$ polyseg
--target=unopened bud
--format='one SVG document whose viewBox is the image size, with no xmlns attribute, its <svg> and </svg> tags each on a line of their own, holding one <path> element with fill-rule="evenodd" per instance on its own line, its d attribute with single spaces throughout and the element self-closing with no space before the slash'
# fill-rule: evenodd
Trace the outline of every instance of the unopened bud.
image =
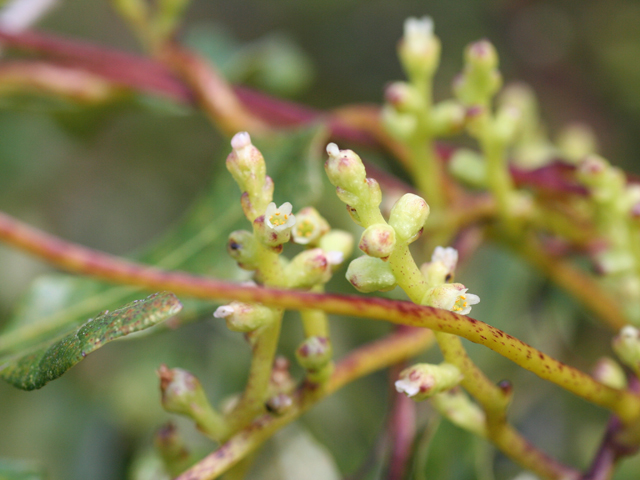
<svg viewBox="0 0 640 480">
<path fill-rule="evenodd" d="M 250 137 L 247 132 L 239 132 L 232 138 L 231 143 L 233 150 L 231 154 L 227 157 L 226 164 L 228 171 L 230 172 L 242 191 L 249 192 L 250 196 L 257 195 L 261 192 L 265 182 L 266 171 L 266 167 L 264 159 L 260 151 L 252 145 Z"/>
<path fill-rule="evenodd" d="M 434 395 L 431 400 L 435 407 L 446 416 L 446 418 L 456 425 L 479 436 L 483 437 L 486 436 L 486 416 L 484 412 L 476 403 L 472 402 L 461 388 L 456 387 L 447 391 Z"/>
<path fill-rule="evenodd" d="M 481 40 L 468 45 L 465 51 L 465 61 L 470 65 L 478 69 L 489 71 L 498 67 L 498 55 L 496 50 L 492 43 L 487 40 Z"/>
<path fill-rule="evenodd" d="M 332 348 L 328 339 L 324 337 L 314 336 L 308 338 L 300 345 L 296 351 L 296 357 L 300 365 L 306 370 L 310 370 L 317 371 L 324 367 L 331 361 L 332 353 Z"/>
<path fill-rule="evenodd" d="M 325 163 L 325 170 L 331 183 L 335 186 L 343 189 L 349 192 L 358 193 L 362 191 L 366 183 L 366 172 L 362 161 L 358 155 L 350 150 L 339 150 L 338 146 L 334 143 L 327 144 L 326 150 L 329 156 L 328 160 Z"/>
<path fill-rule="evenodd" d="M 364 293 L 368 293 L 376 291 L 387 291 L 393 289 L 396 285 L 396 280 L 388 263 L 381 260 L 381 259 L 364 255 L 352 261 L 347 269 L 346 276 L 347 280 L 359 291 Z"/>
<path fill-rule="evenodd" d="M 170 422 L 161 427 L 156 433 L 154 440 L 154 444 L 161 456 L 166 466 L 172 475 L 177 475 L 183 471 L 188 465 L 190 458 L 189 452 L 186 447 L 183 439 L 178 432 L 174 423 Z"/>
<path fill-rule="evenodd" d="M 305 207 L 295 215 L 296 223 L 292 231 L 292 234 L 294 242 L 301 245 L 312 245 L 316 244 L 318 240 L 330 230 L 329 224 L 318 212 L 314 207 Z"/>
<path fill-rule="evenodd" d="M 399 380 L 395 382 L 395 387 L 398 392 L 406 394 L 410 398 L 417 401 L 424 400 L 433 395 L 450 389 L 454 387 L 464 378 L 457 367 L 451 364 L 445 363 L 439 365 L 427 364 L 416 364 L 402 371 Z"/>
<path fill-rule="evenodd" d="M 622 362 L 633 369 L 637 374 L 640 370 L 640 330 L 632 326 L 628 325 L 621 329 L 618 335 L 613 340 L 613 350 Z"/>
<path fill-rule="evenodd" d="M 334 229 L 321 237 L 317 245 L 330 255 L 336 255 L 331 252 L 337 252 L 341 255 L 342 259 L 341 263 L 350 258 L 352 254 L 354 246 L 354 239 L 352 234 L 345 231 Z M 330 261 L 333 269 L 337 268 L 338 264 Z"/>
<path fill-rule="evenodd" d="M 396 237 L 394 228 L 386 224 L 375 224 L 368 227 L 363 233 L 358 246 L 366 254 L 372 257 L 385 259 L 392 253 L 396 243 Z"/>
<path fill-rule="evenodd" d="M 457 250 L 451 247 L 444 248 L 439 246 L 436 247 L 432 256 L 431 262 L 425 264 L 421 266 L 421 271 L 426 280 L 429 285 L 434 287 L 441 284 L 449 282 L 453 279 L 458 260 L 458 254 Z"/>
<path fill-rule="evenodd" d="M 425 81 L 434 74 L 438 66 L 440 58 L 441 45 L 439 39 L 433 34 L 433 20 L 426 16 L 420 19 L 411 17 L 406 20 L 404 24 L 404 35 L 399 44 L 398 49 L 398 53 L 402 64 L 407 74 L 412 80 Z"/>
<path fill-rule="evenodd" d="M 561 130 L 556 143 L 563 157 L 571 162 L 576 163 L 589 155 L 597 153 L 598 149 L 598 142 L 594 130 L 586 124 L 574 123 Z"/>
<path fill-rule="evenodd" d="M 452 135 L 460 132 L 465 125 L 466 110 L 464 106 L 455 100 L 447 100 L 434 105 L 431 111 L 431 128 L 434 136 Z"/>
<path fill-rule="evenodd" d="M 458 99 L 465 105 L 488 104 L 491 98 L 499 89 L 502 83 L 502 78 L 497 68 L 498 62 L 498 58 L 496 50 L 490 42 L 483 40 L 469 45 L 465 51 L 465 67 L 462 76 L 457 79 L 454 84 L 454 91 Z"/>
<path fill-rule="evenodd" d="M 444 284 L 434 287 L 427 291 L 421 302 L 422 305 L 426 305 L 455 312 L 461 315 L 466 315 L 470 313 L 472 305 L 478 304 L 480 300 L 479 296 L 466 293 L 468 289 L 463 285 L 459 283 L 453 283 L 451 284 Z"/>
<path fill-rule="evenodd" d="M 271 323 L 274 318 L 274 312 L 271 308 L 258 304 L 251 304 L 234 301 L 229 304 L 218 307 L 214 313 L 214 317 L 225 319 L 227 326 L 230 330 L 244 333 L 255 331 Z"/>
<path fill-rule="evenodd" d="M 422 106 L 421 96 L 414 86 L 406 82 L 393 82 L 386 87 L 384 95 L 386 102 L 399 112 L 404 113 L 418 111 Z"/>
<path fill-rule="evenodd" d="M 198 428 L 214 438 L 218 437 L 224 428 L 222 419 L 209 403 L 198 379 L 188 371 L 178 368 L 170 369 L 165 365 L 161 365 L 158 372 L 162 397 L 162 406 L 166 411 L 187 416 L 194 420 Z"/>
<path fill-rule="evenodd" d="M 232 258 L 237 261 L 240 267 L 247 270 L 254 270 L 257 268 L 259 260 L 258 245 L 253 234 L 244 230 L 233 231 L 229 236 L 229 239 L 227 243 L 227 251 Z"/>
<path fill-rule="evenodd" d="M 472 187 L 481 188 L 486 187 L 487 182 L 486 165 L 481 155 L 474 151 L 468 149 L 460 148 L 453 155 L 448 165 L 449 172 L 457 179 Z"/>
<path fill-rule="evenodd" d="M 386 130 L 394 137 L 401 140 L 408 140 L 415 134 L 417 126 L 417 119 L 415 115 L 408 113 L 404 113 L 398 112 L 395 108 L 390 105 L 383 105 L 381 112 L 381 120 Z"/>
<path fill-rule="evenodd" d="M 627 387 L 627 381 L 625 373 L 621 366 L 613 359 L 607 357 L 603 357 L 598 360 L 593 370 L 592 376 L 598 381 L 612 388 L 623 389 Z"/>
<path fill-rule="evenodd" d="M 579 180 L 589 186 L 599 184 L 605 176 L 610 166 L 608 162 L 603 158 L 597 155 L 589 155 L 578 165 L 577 174 Z"/>
<path fill-rule="evenodd" d="M 284 393 L 280 393 L 270 398 L 269 398 L 265 404 L 267 411 L 277 416 L 284 415 L 288 411 L 289 411 L 293 404 L 293 400 L 290 395 Z"/>
<path fill-rule="evenodd" d="M 310 288 L 315 285 L 324 283 L 329 280 L 331 272 L 330 263 L 324 250 L 320 248 L 313 248 L 315 249 L 306 250 L 296 255 L 284 269 L 284 277 L 287 281 L 288 288 Z"/>
<path fill-rule="evenodd" d="M 389 223 L 394 229 L 396 233 L 396 238 L 399 243 L 410 243 L 417 239 L 421 234 L 430 211 L 429 206 L 425 200 L 416 195 L 408 193 L 402 196 L 393 207 L 390 214 Z"/>
<path fill-rule="evenodd" d="M 521 125 L 522 118 L 522 114 L 520 110 L 511 106 L 504 106 L 498 110 L 495 118 L 494 127 L 494 133 L 495 137 L 505 144 L 512 142 Z"/>
</svg>

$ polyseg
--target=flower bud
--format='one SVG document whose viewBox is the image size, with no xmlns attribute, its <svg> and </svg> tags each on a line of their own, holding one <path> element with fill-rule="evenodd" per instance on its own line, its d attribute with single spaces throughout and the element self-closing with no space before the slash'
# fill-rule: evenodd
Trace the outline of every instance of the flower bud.
<svg viewBox="0 0 640 480">
<path fill-rule="evenodd" d="M 419 111 L 422 107 L 422 103 L 421 96 L 414 86 L 406 82 L 393 82 L 386 87 L 384 94 L 386 102 L 399 112 L 403 113 Z"/>
<path fill-rule="evenodd" d="M 318 212 L 314 207 L 305 207 L 295 215 L 296 223 L 292 231 L 292 234 L 294 242 L 301 245 L 315 245 L 319 239 L 329 231 L 330 227 L 328 223 Z"/>
<path fill-rule="evenodd" d="M 429 206 L 425 200 L 416 195 L 408 193 L 402 196 L 393 207 L 390 214 L 389 223 L 394 229 L 396 233 L 396 238 L 399 243 L 410 243 L 416 240 L 421 234 L 430 211 Z"/>
<path fill-rule="evenodd" d="M 462 76 L 457 79 L 454 83 L 454 91 L 458 99 L 465 105 L 487 105 L 494 94 L 499 90 L 502 83 L 501 75 L 497 69 L 498 63 L 498 58 L 496 50 L 490 42 L 483 40 L 469 45 L 465 51 L 465 67 Z"/>
<path fill-rule="evenodd" d="M 408 140 L 415 134 L 417 126 L 417 118 L 412 114 L 398 112 L 395 108 L 389 105 L 383 105 L 381 112 L 381 120 L 386 130 L 394 137 L 400 140 Z"/>
<path fill-rule="evenodd" d="M 377 258 L 364 255 L 352 261 L 347 269 L 346 276 L 347 280 L 359 291 L 364 293 L 368 293 L 376 291 L 388 291 L 395 287 L 397 282 L 389 264 Z"/>
<path fill-rule="evenodd" d="M 511 106 L 504 106 L 499 109 L 496 115 L 494 125 L 494 132 L 495 138 L 506 144 L 512 142 L 521 125 L 522 118 L 522 114 L 520 110 Z"/>
<path fill-rule="evenodd" d="M 385 259 L 391 254 L 395 246 L 396 242 L 395 230 L 390 225 L 384 224 L 375 224 L 368 227 L 362 234 L 358 247 L 367 255 L 373 257 Z"/>
<path fill-rule="evenodd" d="M 229 235 L 229 239 L 227 243 L 227 251 L 232 258 L 237 261 L 240 267 L 247 270 L 255 270 L 258 265 L 258 246 L 253 234 L 244 230 L 238 230 L 233 232 Z"/>
<path fill-rule="evenodd" d="M 291 231 L 296 223 L 296 217 L 291 213 L 292 207 L 290 203 L 286 202 L 277 208 L 274 202 L 270 202 L 264 214 L 254 220 L 254 225 L 261 241 L 265 245 L 271 247 L 277 247 L 289 241 L 291 236 Z"/>
<path fill-rule="evenodd" d="M 439 64 L 441 47 L 440 41 L 433 33 L 433 20 L 426 16 L 420 19 L 411 17 L 406 20 L 404 24 L 404 35 L 399 44 L 398 49 L 399 58 L 409 78 L 416 81 L 425 81 L 434 74 Z"/>
<path fill-rule="evenodd" d="M 326 252 L 328 257 L 331 255 L 336 256 L 334 252 L 336 252 L 341 255 L 342 259 L 341 264 L 345 260 L 351 257 L 354 245 L 354 239 L 352 234 L 348 232 L 334 229 L 321 237 L 317 245 Z M 337 267 L 338 263 L 330 261 L 330 263 L 333 267 Z"/>
<path fill-rule="evenodd" d="M 478 188 L 482 188 L 486 187 L 487 182 L 486 165 L 481 155 L 474 151 L 468 149 L 460 148 L 453 155 L 448 165 L 449 171 L 454 177 L 470 186 Z"/>
<path fill-rule="evenodd" d="M 479 303 L 480 299 L 477 295 L 465 293 L 469 290 L 459 283 L 444 284 L 434 287 L 427 291 L 420 304 L 452 311 L 461 315 L 465 315 L 469 314 L 471 310 L 471 306 Z"/>
<path fill-rule="evenodd" d="M 231 143 L 233 150 L 231 154 L 227 157 L 226 164 L 228 171 L 230 172 L 242 191 L 246 191 L 252 196 L 260 194 L 265 182 L 266 171 L 266 167 L 264 159 L 260 151 L 252 145 L 250 137 L 247 132 L 239 132 L 232 138 Z"/>
<path fill-rule="evenodd" d="M 633 369 L 637 374 L 640 370 L 640 330 L 632 326 L 628 325 L 621 329 L 618 335 L 614 337 L 612 345 L 615 353 L 622 362 Z"/>
<path fill-rule="evenodd" d="M 189 466 L 190 456 L 189 452 L 186 447 L 183 439 L 179 433 L 174 423 L 168 422 L 157 431 L 154 440 L 154 444 L 157 450 L 160 454 L 166 466 L 171 472 L 173 476 L 177 475 Z"/>
<path fill-rule="evenodd" d="M 591 127 L 585 124 L 574 123 L 567 126 L 561 130 L 556 142 L 563 158 L 573 163 L 577 163 L 589 155 L 598 153 L 598 141 L 594 131 Z"/>
<path fill-rule="evenodd" d="M 456 386 L 464 377 L 456 366 L 446 363 L 442 363 L 438 365 L 428 364 L 416 364 L 402 371 L 400 374 L 399 380 L 395 382 L 395 387 L 398 392 L 406 394 L 410 398 L 417 401 L 424 400 L 433 395 L 450 389 Z"/>
<path fill-rule="evenodd" d="M 315 285 L 324 283 L 329 280 L 331 273 L 330 264 L 325 251 L 320 248 L 313 248 L 315 249 L 306 250 L 296 255 L 284 269 L 284 277 L 287 281 L 288 288 L 310 288 Z"/>
<path fill-rule="evenodd" d="M 339 150 L 338 146 L 334 143 L 327 144 L 326 150 L 329 156 L 328 160 L 325 163 L 325 170 L 331 183 L 335 186 L 356 194 L 363 190 L 366 179 L 366 172 L 363 164 L 359 156 L 351 150 Z"/>
<path fill-rule="evenodd" d="M 598 361 L 593 370 L 592 376 L 598 381 L 612 388 L 623 389 L 627 387 L 627 381 L 625 373 L 621 366 L 613 359 L 606 357 L 602 357 Z"/>
<path fill-rule="evenodd" d="M 421 266 L 421 271 L 430 286 L 434 287 L 452 280 L 453 279 L 458 259 L 458 254 L 457 250 L 451 247 L 444 248 L 438 245 L 435 249 L 430 262 Z"/>
<path fill-rule="evenodd" d="M 218 437 L 224 427 L 222 419 L 209 403 L 198 379 L 189 372 L 178 368 L 170 369 L 165 365 L 161 365 L 158 371 L 160 382 L 162 406 L 166 411 L 184 415 L 193 419 L 199 429 L 213 437 Z"/>
<path fill-rule="evenodd" d="M 296 357 L 300 365 L 306 370 L 317 371 L 324 367 L 331 361 L 332 355 L 332 348 L 328 338 L 316 336 L 311 336 L 304 341 L 298 348 L 296 351 Z"/>
<path fill-rule="evenodd" d="M 434 395 L 431 399 L 432 404 L 449 420 L 456 425 L 481 437 L 486 436 L 486 416 L 484 412 L 476 403 L 472 402 L 461 388 L 456 387 L 444 392 Z"/>
<path fill-rule="evenodd" d="M 603 158 L 598 155 L 588 155 L 583 161 L 579 163 L 577 170 L 577 178 L 583 183 L 588 186 L 592 186 L 601 184 L 607 173 L 610 167 L 609 163 Z"/>
<path fill-rule="evenodd" d="M 267 411 L 274 415 L 279 416 L 284 415 L 288 411 L 289 411 L 293 404 L 293 400 L 290 395 L 283 393 L 279 393 L 269 398 L 265 404 Z"/>
<path fill-rule="evenodd" d="M 452 135 L 460 132 L 465 125 L 466 110 L 464 106 L 457 101 L 453 100 L 447 100 L 434 105 L 431 111 L 431 128 L 434 136 Z"/>
<path fill-rule="evenodd" d="M 219 318 L 225 318 L 227 326 L 230 330 L 244 333 L 255 331 L 271 323 L 274 318 L 274 312 L 271 308 L 258 304 L 252 304 L 233 301 L 230 304 L 218 307 L 214 313 L 214 317 Z"/>
</svg>

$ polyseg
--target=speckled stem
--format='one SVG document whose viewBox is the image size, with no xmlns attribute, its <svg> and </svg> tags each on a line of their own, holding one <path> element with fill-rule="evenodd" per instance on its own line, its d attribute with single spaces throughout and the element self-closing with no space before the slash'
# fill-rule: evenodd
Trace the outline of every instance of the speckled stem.
<svg viewBox="0 0 640 480">
<path fill-rule="evenodd" d="M 195 298 L 236 300 L 246 302 L 258 302 L 272 307 L 297 310 L 313 308 L 334 314 L 369 318 L 454 334 L 489 348 L 539 376 L 554 383 L 586 400 L 613 411 L 626 423 L 640 418 L 640 397 L 628 391 L 607 387 L 581 371 L 562 363 L 492 326 L 456 313 L 411 303 L 378 298 L 349 295 L 322 294 L 248 286 L 188 274 L 184 272 L 171 272 L 129 261 L 67 242 L 26 225 L 0 212 L 0 240 L 37 256 L 68 271 L 111 282 L 141 286 L 155 291 L 164 290 Z M 42 332 L 51 327 L 36 322 L 0 338 L 0 354 L 9 350 L 14 342 Z"/>
</svg>

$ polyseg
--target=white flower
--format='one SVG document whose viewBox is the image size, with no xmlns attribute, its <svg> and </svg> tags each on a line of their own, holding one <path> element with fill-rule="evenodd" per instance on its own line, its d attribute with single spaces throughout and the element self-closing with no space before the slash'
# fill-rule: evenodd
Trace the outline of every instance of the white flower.
<svg viewBox="0 0 640 480">
<path fill-rule="evenodd" d="M 344 260 L 344 256 L 343 252 L 337 251 L 329 251 L 324 253 L 329 264 L 330 265 L 338 265 L 342 264 Z"/>
<path fill-rule="evenodd" d="M 239 150 L 247 146 L 251 145 L 251 140 L 250 136 L 248 132 L 237 132 L 233 137 L 231 141 L 231 145 L 234 150 Z"/>
<path fill-rule="evenodd" d="M 225 318 L 229 317 L 233 314 L 235 310 L 233 306 L 231 305 L 225 305 L 217 308 L 213 315 L 214 315 L 215 318 Z"/>
<path fill-rule="evenodd" d="M 396 380 L 395 385 L 396 391 L 400 393 L 404 393 L 410 398 L 416 395 L 420 390 L 420 386 L 415 382 L 408 379 L 410 378 L 404 378 L 406 379 Z"/>
<path fill-rule="evenodd" d="M 457 283 L 451 284 L 443 284 L 433 288 L 428 291 L 423 299 L 422 304 L 451 311 L 463 315 L 469 314 L 471 310 L 471 306 L 479 303 L 481 299 L 477 295 L 466 293 L 468 289 L 461 284 Z"/>
<path fill-rule="evenodd" d="M 436 262 L 440 262 L 446 267 L 448 274 L 453 274 L 456 268 L 458 260 L 458 251 L 451 247 L 443 247 L 439 246 L 434 249 L 431 261 L 432 263 Z"/>
<path fill-rule="evenodd" d="M 266 225 L 274 231 L 279 232 L 292 228 L 296 222 L 295 217 L 292 213 L 292 205 L 288 202 L 283 203 L 280 207 L 276 208 L 276 204 L 272 202 L 267 206 L 264 217 Z"/>
<path fill-rule="evenodd" d="M 410 17 L 405 20 L 404 25 L 404 36 L 406 40 L 413 42 L 425 42 L 430 41 L 434 31 L 434 23 L 432 18 L 428 16 L 425 16 L 421 18 Z"/>
</svg>

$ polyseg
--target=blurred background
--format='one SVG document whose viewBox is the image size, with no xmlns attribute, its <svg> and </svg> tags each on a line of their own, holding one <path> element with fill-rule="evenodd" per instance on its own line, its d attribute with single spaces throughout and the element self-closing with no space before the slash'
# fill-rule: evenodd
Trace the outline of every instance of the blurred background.
<svg viewBox="0 0 640 480">
<path fill-rule="evenodd" d="M 235 0 L 195 0 L 189 9 L 179 38 L 215 62 L 230 80 L 324 110 L 355 102 L 380 103 L 385 83 L 404 78 L 394 52 L 405 17 L 431 15 L 444 49 L 435 89 L 437 100 L 449 97 L 452 77 L 461 69 L 463 46 L 482 37 L 496 44 L 505 81 L 521 80 L 535 87 L 550 136 L 566 123 L 580 119 L 595 128 L 605 158 L 631 171 L 640 173 L 640 3 L 636 1 L 491 1 Z M 221 162 L 229 151 L 228 140 L 216 132 L 201 113 L 154 97 L 139 95 L 98 107 L 84 107 L 45 97 L 5 95 L 0 96 L 0 209 L 66 239 L 115 254 L 143 253 L 145 246 L 163 236 L 215 182 L 230 183 Z M 243 387 L 250 355 L 243 338 L 211 320 L 212 305 L 199 321 L 131 341 L 117 342 L 95 353 L 63 377 L 36 392 L 22 392 L 0 382 L 0 458 L 20 459 L 45 468 L 49 479 L 145 479 L 142 472 L 156 428 L 171 417 L 160 409 L 156 370 L 161 363 L 188 369 L 198 376 L 215 403 Z M 457 277 L 483 299 L 473 315 L 587 372 L 601 355 L 611 355 L 607 333 L 581 308 L 515 257 L 490 245 L 482 248 Z M 390 394 L 388 374 L 384 372 L 358 381 L 322 403 L 269 445 L 269 458 L 259 459 L 252 478 L 301 478 L 283 470 L 291 444 L 302 445 L 316 472 L 329 472 L 337 478 L 384 478 L 379 452 Z M 469 345 L 470 354 L 495 381 L 509 377 L 516 389 L 511 414 L 514 422 L 535 444 L 562 460 L 586 469 L 604 430 L 608 414 L 540 380 L 483 348 Z M 424 465 L 417 464 L 411 477 L 444 480 L 513 479 L 521 470 L 484 443 L 444 421 L 439 423 L 426 404 L 420 407 Z M 134 37 L 105 0 L 62 0 L 37 26 L 40 30 L 130 52 L 141 52 Z M 53 272 L 47 266 L 0 245 L 0 325 L 9 324 L 30 299 L 24 297 L 37 277 Z M 332 331 L 338 354 L 389 331 L 388 325 L 352 319 L 332 319 Z M 334 226 L 354 230 L 326 182 L 310 202 L 327 195 L 321 210 Z M 232 279 L 241 278 L 223 250 L 226 225 L 217 244 L 223 248 L 211 256 L 219 265 L 208 273 Z M 286 322 L 281 352 L 291 354 L 301 337 L 301 328 L 293 314 Z M 614 478 L 636 480 L 640 473 L 640 460 L 626 460 Z M 177 421 L 197 450 L 207 454 L 214 445 L 202 441 L 186 422 Z M 337 276 L 328 289 L 350 293 L 353 289 Z M 432 351 L 423 358 L 438 360 L 438 354 Z"/>
</svg>

